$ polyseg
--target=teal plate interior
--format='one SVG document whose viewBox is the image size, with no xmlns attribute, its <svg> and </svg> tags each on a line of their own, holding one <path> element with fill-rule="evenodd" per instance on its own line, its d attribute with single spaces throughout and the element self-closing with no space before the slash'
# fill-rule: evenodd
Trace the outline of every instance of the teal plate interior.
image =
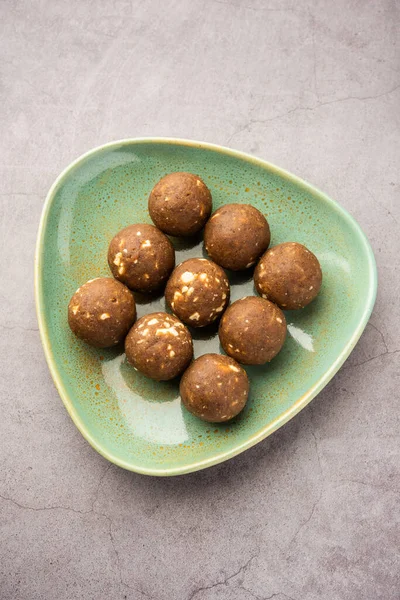
<svg viewBox="0 0 400 600">
<path fill-rule="evenodd" d="M 46 357 L 55 383 L 69 413 L 84 437 L 107 459 L 124 468 L 151 475 L 173 475 L 191 472 L 224 461 L 259 442 L 295 415 L 326 385 L 348 356 L 363 331 L 373 307 L 376 293 L 376 266 L 369 243 L 353 218 L 335 202 L 310 185 L 273 165 L 244 154 L 213 145 L 183 140 L 154 139 L 125 140 L 105 145 L 84 155 L 67 168 L 54 183 L 46 200 L 38 236 L 35 267 L 35 289 L 38 320 Z M 251 203 L 265 214 L 271 227 L 273 245 L 285 241 L 298 241 L 309 247 L 319 258 L 323 272 L 323 286 L 317 299 L 306 309 L 286 313 L 289 335 L 282 351 L 269 365 L 246 368 L 252 384 L 248 406 L 235 421 L 224 425 L 211 425 L 194 418 L 182 407 L 177 382 L 159 383 L 146 379 L 127 365 L 122 347 L 106 351 L 93 349 L 78 341 L 69 330 L 67 322 L 67 305 L 75 289 L 88 279 L 109 274 L 106 257 L 109 240 L 122 227 L 137 222 L 151 222 L 147 210 L 147 199 L 152 186 L 166 173 L 181 170 L 200 174 L 212 192 L 214 209 L 228 202 Z M 221 351 L 215 328 L 193 331 L 196 355 Z M 231 277 L 232 301 L 254 293 L 251 271 Z M 194 245 L 174 240 L 178 263 L 187 258 L 204 255 L 200 238 Z M 162 297 L 151 300 L 138 299 L 138 315 L 166 309 Z"/>
</svg>

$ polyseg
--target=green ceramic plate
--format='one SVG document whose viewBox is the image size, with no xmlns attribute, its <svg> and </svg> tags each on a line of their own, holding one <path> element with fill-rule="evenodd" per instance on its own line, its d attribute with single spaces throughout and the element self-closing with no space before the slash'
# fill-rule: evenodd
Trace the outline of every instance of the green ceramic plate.
<svg viewBox="0 0 400 600">
<path fill-rule="evenodd" d="M 330 198 L 296 177 L 270 164 L 242 153 L 213 145 L 183 140 L 154 138 L 118 141 L 92 150 L 71 164 L 55 181 L 46 199 L 38 235 L 35 269 L 36 301 L 40 332 L 49 368 L 65 406 L 81 433 L 100 454 L 121 467 L 149 475 L 171 475 L 187 473 L 227 460 L 259 442 L 294 416 L 325 386 L 349 355 L 365 327 L 375 301 L 377 282 L 375 261 L 367 239 L 354 219 Z M 283 350 L 268 366 L 247 368 L 251 383 L 251 395 L 246 409 L 235 421 L 224 425 L 209 425 L 194 418 L 182 407 L 177 382 L 159 383 L 146 379 L 127 365 L 123 349 L 95 350 L 78 341 L 69 330 L 67 323 L 67 305 L 75 289 L 88 279 L 109 274 L 106 257 L 109 240 L 122 227 L 135 222 L 151 222 L 147 210 L 147 199 L 152 186 L 166 173 L 181 170 L 193 172 L 202 177 L 212 192 L 214 209 L 228 202 L 251 203 L 266 215 L 271 226 L 272 244 L 288 241 L 298 241 L 308 246 L 320 259 L 324 277 L 322 289 L 317 299 L 303 311 L 286 312 L 289 334 Z M 221 351 L 215 329 L 194 331 L 195 355 Z M 251 272 L 231 278 L 232 301 L 254 292 Z M 177 262 L 203 254 L 201 239 L 192 244 L 176 242 Z M 151 301 L 139 300 L 138 315 L 166 309 L 162 296 Z"/>
</svg>

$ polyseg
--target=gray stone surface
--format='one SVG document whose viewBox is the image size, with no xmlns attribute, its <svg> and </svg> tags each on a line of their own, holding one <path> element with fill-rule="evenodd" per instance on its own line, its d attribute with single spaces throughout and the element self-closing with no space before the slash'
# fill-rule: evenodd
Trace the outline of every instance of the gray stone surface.
<svg viewBox="0 0 400 600">
<path fill-rule="evenodd" d="M 1 91 L 0 184 L 1 245 L 0 510 L 0 600 L 138 599 L 165 600 L 376 600 L 394 600 L 400 597 L 400 532 L 399 364 L 400 360 L 399 191 L 400 14 L 396 0 L 369 1 L 287 0 L 40 1 L 3 0 L 0 4 Z M 58 173 L 73 159 L 93 146 L 118 138 L 148 135 L 187 137 L 228 145 L 260 156 L 305 177 L 339 201 L 357 218 L 369 237 L 377 259 L 381 286 L 372 319 L 352 356 L 331 383 L 301 414 L 264 442 L 230 462 L 197 474 L 165 480 L 139 476 L 109 465 L 82 438 L 70 420 L 51 381 L 40 344 L 33 301 L 33 257 L 36 232 L 45 194 Z"/>
</svg>

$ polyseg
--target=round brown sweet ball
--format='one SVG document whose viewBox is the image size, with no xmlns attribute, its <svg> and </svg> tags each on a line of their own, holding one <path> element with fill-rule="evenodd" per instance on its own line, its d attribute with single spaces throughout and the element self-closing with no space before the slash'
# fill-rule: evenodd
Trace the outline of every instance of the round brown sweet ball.
<svg viewBox="0 0 400 600">
<path fill-rule="evenodd" d="M 227 421 L 238 415 L 244 407 L 247 401 L 249 390 L 249 383 L 247 375 L 243 368 L 235 361 L 229 357 L 217 354 L 205 354 L 200 357 L 185 371 L 180 384 L 180 392 L 183 403 L 189 412 L 205 421 L 217 423 Z"/>
<path fill-rule="evenodd" d="M 191 236 L 201 230 L 209 217 L 212 209 L 212 199 L 210 191 L 200 177 L 186 172 L 176 172 L 165 176 L 156 184 L 150 194 L 148 204 L 150 216 L 157 227 L 167 234 L 175 236 Z"/>
<path fill-rule="evenodd" d="M 136 317 L 136 308 L 133 295 L 126 286 L 112 278 L 103 277 L 90 280 L 81 286 L 71 298 L 68 308 L 68 322 L 71 329 L 76 336 L 92 346 L 102 348 L 114 346 L 123 340 L 134 322 Z"/>
<path fill-rule="evenodd" d="M 286 335 L 286 321 L 283 312 L 273 303 L 261 298 L 251 296 L 235 301 L 225 312 L 221 320 L 219 328 L 219 336 L 221 344 L 225 352 L 240 363 L 251 365 L 265 364 L 275 357 L 282 348 Z"/>
<path fill-rule="evenodd" d="M 300 309 L 308 305 L 317 295 L 320 289 L 322 281 L 322 271 L 318 260 L 314 254 L 304 246 L 295 242 L 287 242 L 273 247 L 264 254 L 255 269 L 254 278 L 256 290 L 262 297 L 275 303 L 280 307 L 286 310 Z"/>
<path fill-rule="evenodd" d="M 108 251 L 108 263 L 114 277 L 135 291 L 146 293 L 156 291 L 163 287 L 175 265 L 175 254 L 174 249 L 169 239 L 153 225 L 143 224 L 134 224 L 123 229 L 111 240 Z"/>
<path fill-rule="evenodd" d="M 244 270 L 254 265 L 260 255 L 268 248 L 270 241 L 270 229 L 267 221 L 261 212 L 249 204 L 226 204 L 214 212 L 207 224 L 205 229 L 204 240 L 206 250 L 212 260 L 223 267 L 235 271 Z"/>
<path fill-rule="evenodd" d="M 210 324 L 220 317 L 229 302 L 230 290 L 229 282 L 223 270 L 213 262 L 205 259 L 193 258 L 185 261 L 176 267 L 168 281 L 165 292 L 166 302 L 178 318 L 193 327 L 202 327 Z"/>
<path fill-rule="evenodd" d="M 189 364 L 193 356 L 193 348 L 192 339 L 189 331 L 175 316 L 162 312 L 147 314 L 138 320 L 128 333 L 125 342 L 125 350 L 128 361 L 138 370 L 148 377 L 160 381 L 169 380 L 179 375 Z"/>
</svg>

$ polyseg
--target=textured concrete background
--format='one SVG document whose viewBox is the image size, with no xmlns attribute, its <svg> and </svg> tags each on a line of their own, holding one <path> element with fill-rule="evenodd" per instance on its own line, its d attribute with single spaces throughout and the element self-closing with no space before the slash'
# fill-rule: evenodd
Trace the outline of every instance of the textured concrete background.
<svg viewBox="0 0 400 600">
<path fill-rule="evenodd" d="M 0 4 L 1 62 L 0 212 L 1 216 L 0 539 L 0 600 L 125 600 L 287 600 L 392 600 L 400 598 L 399 316 L 399 189 L 400 13 L 395 0 L 357 1 L 238 0 L 34 1 L 3 0 Z M 381 284 L 373 317 L 352 356 L 327 388 L 296 418 L 264 442 L 230 462 L 193 475 L 163 481 L 139 476 L 109 465 L 83 440 L 68 416 L 51 381 L 40 344 L 33 301 L 33 255 L 38 222 L 46 192 L 62 168 L 90 147 L 115 139 L 147 135 L 188 137 L 232 146 L 274 162 L 311 181 L 345 206 L 362 225 L 375 249 Z"/>
</svg>

